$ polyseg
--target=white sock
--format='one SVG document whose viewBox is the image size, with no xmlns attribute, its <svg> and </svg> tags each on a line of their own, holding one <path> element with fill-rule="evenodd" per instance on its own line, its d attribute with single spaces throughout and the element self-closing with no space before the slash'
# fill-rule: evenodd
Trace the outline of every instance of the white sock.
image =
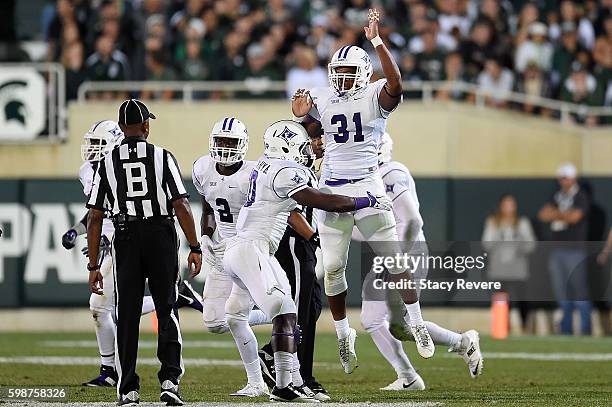
<svg viewBox="0 0 612 407">
<path fill-rule="evenodd" d="M 349 335 L 350 331 L 350 328 L 347 316 L 343 319 L 338 321 L 334 321 L 335 328 L 337 333 L 337 337 L 340 339 L 345 338 Z"/>
<path fill-rule="evenodd" d="M 296 387 L 301 387 L 304 383 L 300 373 L 300 363 L 299 361 L 297 352 L 293 354 L 293 364 L 291 372 L 293 385 Z"/>
<path fill-rule="evenodd" d="M 263 378 L 259 362 L 258 351 L 258 345 L 257 340 L 251 328 L 246 320 L 238 320 L 232 318 L 228 320 L 229 329 L 234 339 L 238 349 L 247 374 L 248 383 L 259 383 L 263 382 Z"/>
<path fill-rule="evenodd" d="M 405 304 L 407 311 L 405 318 L 409 325 L 419 324 L 423 323 L 420 306 L 418 301 L 412 304 Z"/>
<path fill-rule="evenodd" d="M 271 321 L 263 311 L 257 309 L 253 309 L 249 314 L 249 322 L 248 320 L 249 325 L 254 326 L 266 324 L 270 324 L 272 322 Z"/>
<path fill-rule="evenodd" d="M 425 321 L 425 324 L 428 330 L 433 341 L 437 345 L 445 345 L 452 348 L 461 341 L 461 334 L 454 332 L 440 326 L 433 322 L 429 321 Z"/>
<path fill-rule="evenodd" d="M 145 315 L 150 313 L 154 311 L 155 307 L 154 302 L 152 296 L 144 296 L 142 306 L 141 315 Z"/>
<path fill-rule="evenodd" d="M 94 318 L 96 336 L 101 359 L 101 364 L 106 366 L 115 367 L 115 343 L 116 327 L 110 311 L 100 313 L 96 312 L 96 316 Z"/>
<path fill-rule="evenodd" d="M 400 341 L 394 338 L 389 331 L 388 326 L 383 326 L 373 331 L 371 331 L 370 334 L 376 346 L 385 359 L 390 363 L 396 372 L 399 378 L 411 379 L 415 377 L 416 373 L 407 356 Z"/>
<path fill-rule="evenodd" d="M 288 386 L 292 380 L 291 370 L 293 365 L 293 354 L 288 352 L 278 351 L 274 353 L 274 359 L 276 379 L 276 388 L 284 388 Z"/>
</svg>

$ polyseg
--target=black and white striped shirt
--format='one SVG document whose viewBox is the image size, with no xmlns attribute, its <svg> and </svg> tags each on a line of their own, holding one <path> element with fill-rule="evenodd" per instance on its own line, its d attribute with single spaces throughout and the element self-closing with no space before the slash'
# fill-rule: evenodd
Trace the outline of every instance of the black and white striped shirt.
<svg viewBox="0 0 612 407">
<path fill-rule="evenodd" d="M 165 149 L 146 142 L 145 138 L 137 137 L 127 137 L 122 143 L 111 152 L 101 161 L 94 178 L 93 184 L 86 207 L 110 212 L 110 216 L 122 213 L 132 216 L 148 218 L 154 216 L 173 216 L 172 201 L 189 196 L 184 186 L 179 167 L 173 155 Z"/>
</svg>

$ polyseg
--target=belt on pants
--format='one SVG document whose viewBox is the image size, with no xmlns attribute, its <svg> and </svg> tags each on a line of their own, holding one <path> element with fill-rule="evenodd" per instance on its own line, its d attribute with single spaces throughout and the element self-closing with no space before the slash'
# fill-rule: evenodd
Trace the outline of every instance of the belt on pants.
<svg viewBox="0 0 612 407">
<path fill-rule="evenodd" d="M 363 180 L 365 178 L 362 178 L 358 179 L 331 179 L 325 180 L 325 185 L 330 186 L 339 186 L 343 185 L 356 183 Z"/>
<path fill-rule="evenodd" d="M 173 216 L 160 216 L 144 217 L 138 216 L 128 215 L 123 218 L 126 222 L 144 221 L 161 220 L 170 219 L 168 220 L 173 220 Z M 117 222 L 119 219 L 120 215 L 116 215 L 112 217 L 113 222 Z"/>
</svg>

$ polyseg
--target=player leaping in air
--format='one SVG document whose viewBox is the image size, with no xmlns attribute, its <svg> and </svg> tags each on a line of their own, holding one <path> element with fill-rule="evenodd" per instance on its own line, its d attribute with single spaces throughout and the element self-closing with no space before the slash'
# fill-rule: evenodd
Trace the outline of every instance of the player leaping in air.
<svg viewBox="0 0 612 407">
<path fill-rule="evenodd" d="M 373 9 L 369 13 L 369 26 L 364 28 L 366 37 L 373 45 L 380 60 L 385 78 L 371 83 L 372 65 L 369 56 L 362 48 L 350 45 L 340 48 L 333 56 L 328 68 L 330 87 L 301 91 L 292 100 L 293 119 L 304 123 L 311 136 L 319 133 L 322 127 L 324 135 L 325 155 L 320 183 L 320 190 L 332 194 L 363 195 L 367 190 L 376 195 L 385 194 L 384 184 L 378 170 L 378 145 L 385 130 L 387 117 L 397 108 L 402 99 L 402 88 L 399 68 L 378 34 L 379 12 Z M 358 364 L 354 346 L 356 333 L 347 320 L 345 300 L 348 288 L 345 276 L 345 271 L 353 226 L 357 227 L 364 237 L 369 241 L 387 242 L 387 251 L 400 252 L 394 216 L 389 212 L 372 208 L 361 211 L 340 214 L 318 211 L 318 220 L 325 275 L 325 289 L 336 327 L 341 362 L 346 373 L 351 373 Z M 435 347 L 423 321 L 416 291 L 407 289 L 400 292 L 407 311 L 406 319 L 416 339 L 417 351 L 427 359 L 433 355 Z M 395 268 L 389 270 L 394 280 L 411 279 L 406 269 Z"/>
</svg>

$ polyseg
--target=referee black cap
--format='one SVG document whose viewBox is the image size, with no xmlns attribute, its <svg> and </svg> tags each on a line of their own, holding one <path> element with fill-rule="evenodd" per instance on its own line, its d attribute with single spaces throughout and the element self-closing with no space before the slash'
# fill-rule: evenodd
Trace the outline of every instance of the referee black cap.
<svg viewBox="0 0 612 407">
<path fill-rule="evenodd" d="M 119 109 L 119 124 L 128 125 L 139 124 L 149 119 L 156 119 L 156 116 L 150 112 L 144 103 L 136 99 L 128 99 L 122 103 Z"/>
</svg>

